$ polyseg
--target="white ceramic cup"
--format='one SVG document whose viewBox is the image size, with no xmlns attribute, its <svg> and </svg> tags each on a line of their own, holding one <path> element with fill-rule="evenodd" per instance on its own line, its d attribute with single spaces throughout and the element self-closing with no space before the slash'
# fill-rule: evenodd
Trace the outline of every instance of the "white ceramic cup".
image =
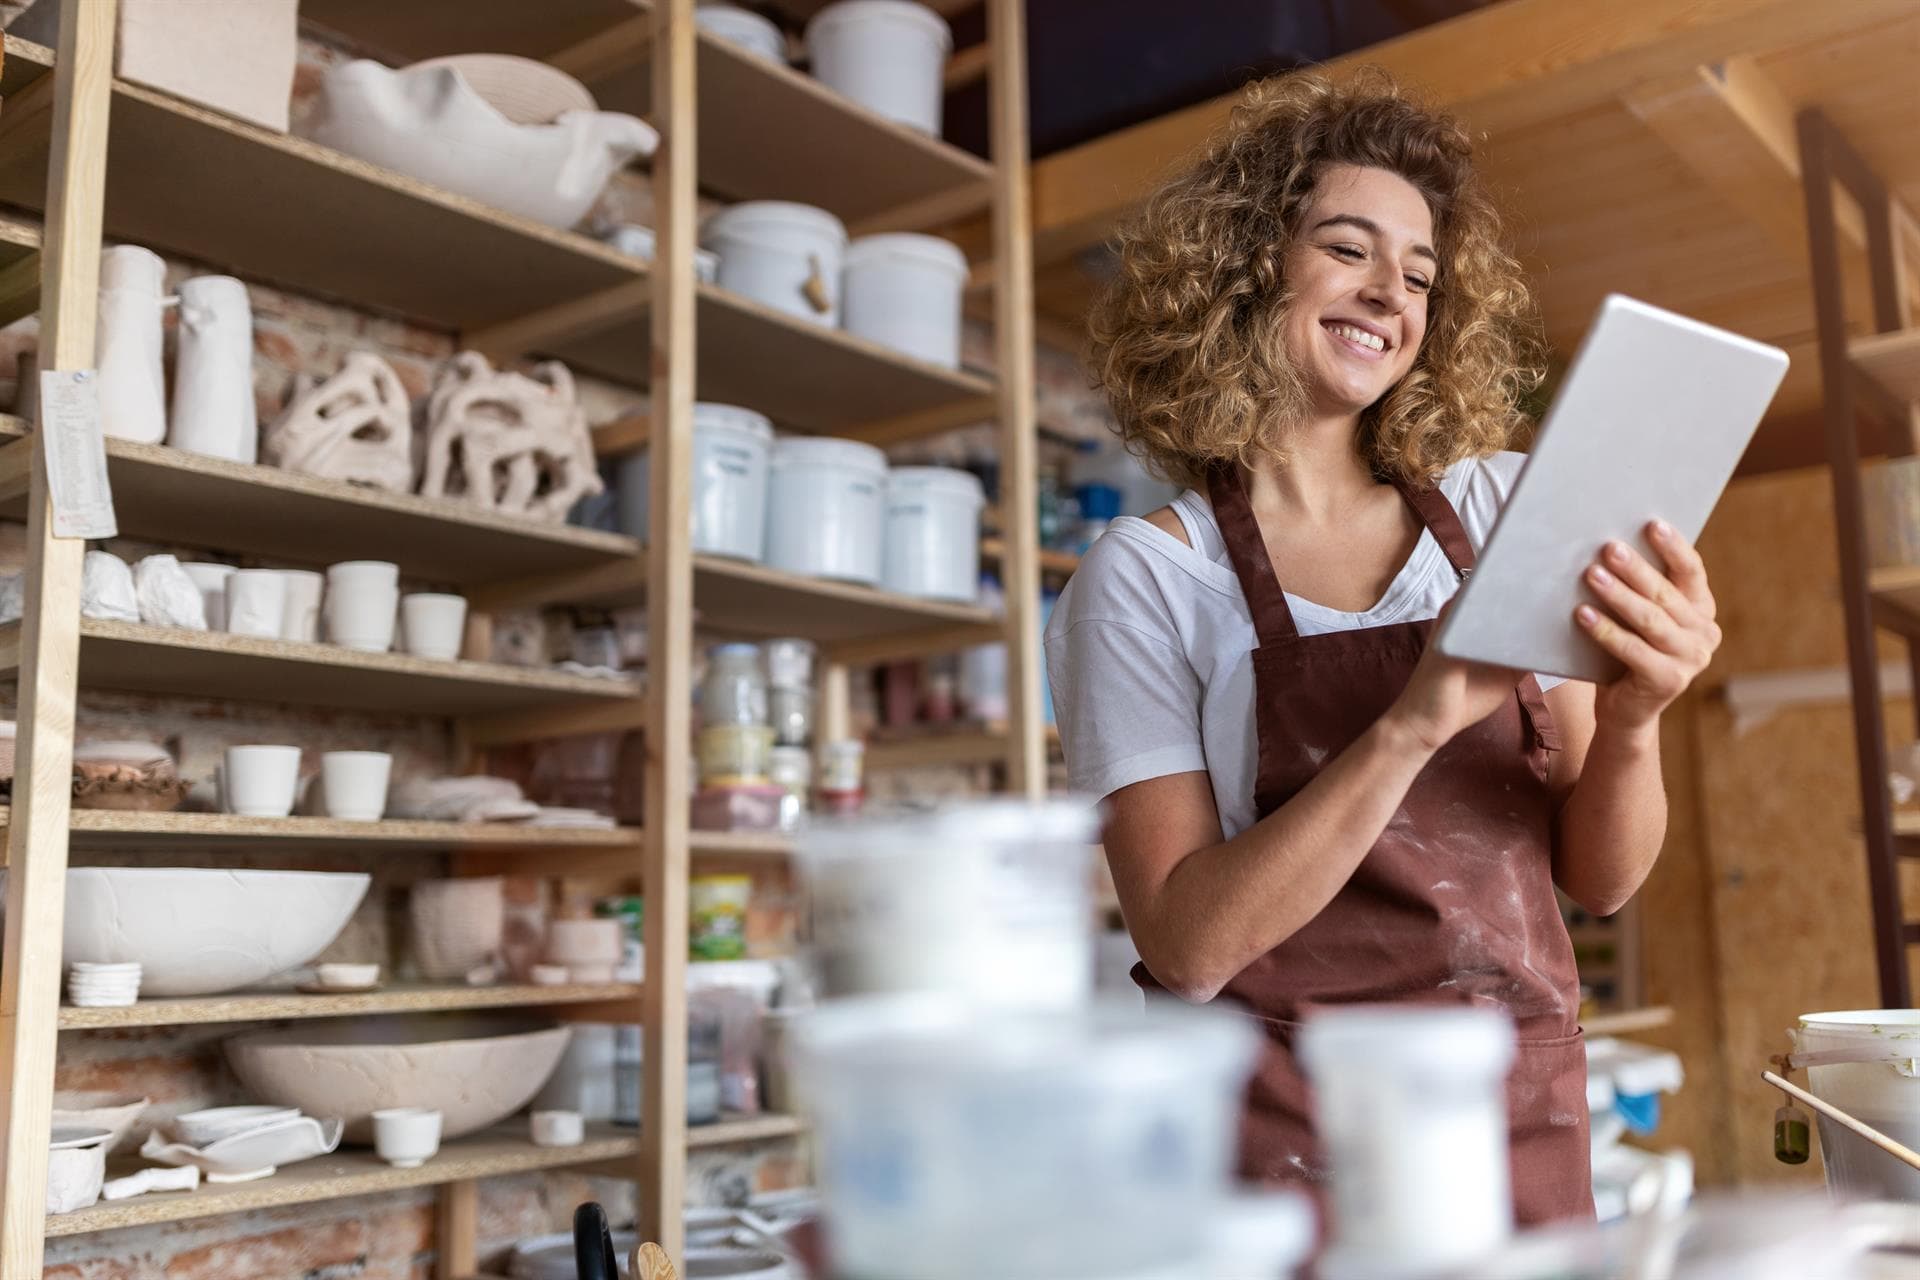
<svg viewBox="0 0 1920 1280">
<path fill-rule="evenodd" d="M 385 652 L 392 647 L 399 595 L 397 564 L 374 561 L 351 561 L 328 567 L 324 605 L 328 637 L 333 643 L 359 650 Z"/>
<path fill-rule="evenodd" d="M 285 599 L 279 635 L 283 639 L 313 643 L 319 637 L 319 614 L 325 579 L 321 573 L 305 570 L 282 570 L 281 575 L 285 583 Z"/>
<path fill-rule="evenodd" d="M 208 628 L 212 630 L 224 630 L 226 626 L 225 592 L 228 579 L 237 571 L 235 566 L 209 562 L 186 562 L 180 565 L 201 593 Z"/>
<path fill-rule="evenodd" d="M 463 596 L 438 593 L 411 593 L 401 598 L 402 627 L 406 651 L 418 657 L 445 660 L 458 659 L 463 646 L 467 603 Z"/>
<path fill-rule="evenodd" d="M 531 1137 L 535 1145 L 545 1147 L 567 1147 L 580 1145 L 584 1140 L 584 1119 L 578 1111 L 566 1110 L 536 1111 L 531 1113 Z"/>
<path fill-rule="evenodd" d="M 545 964 L 534 964 L 530 970 L 530 977 L 534 985 L 549 986 L 557 986 L 566 985 L 569 980 L 569 970 L 565 965 Z"/>
<path fill-rule="evenodd" d="M 378 1109 L 372 1113 L 376 1150 L 380 1158 L 397 1168 L 417 1168 L 439 1151 L 443 1114 L 437 1110 L 413 1108 Z"/>
<path fill-rule="evenodd" d="M 286 581 L 279 570 L 243 569 L 234 572 L 227 578 L 225 590 L 225 629 L 234 634 L 273 638 L 280 637 L 285 606 Z"/>
<path fill-rule="evenodd" d="M 326 815 L 331 818 L 355 821 L 377 821 L 383 816 L 386 807 L 392 758 L 388 753 L 367 751 L 338 751 L 323 753 L 321 759 L 321 781 Z"/>
<path fill-rule="evenodd" d="M 350 963 L 330 962 L 316 965 L 314 970 L 316 979 L 321 985 L 345 988 L 358 988 L 371 987 L 378 984 L 381 966 L 377 963 Z"/>
<path fill-rule="evenodd" d="M 227 748 L 223 778 L 224 796 L 228 812 L 249 817 L 285 817 L 291 814 L 295 803 L 301 757 L 301 748 L 284 745 L 241 745 Z"/>
</svg>

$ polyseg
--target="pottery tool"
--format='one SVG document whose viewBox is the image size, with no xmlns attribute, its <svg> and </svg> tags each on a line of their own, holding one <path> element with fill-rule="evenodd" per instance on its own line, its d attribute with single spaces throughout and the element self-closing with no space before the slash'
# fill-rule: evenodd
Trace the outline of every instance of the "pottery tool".
<svg viewBox="0 0 1920 1280">
<path fill-rule="evenodd" d="M 1909 1166 L 1920 1170 L 1920 1154 L 1893 1139 L 1842 1110 L 1793 1084 L 1771 1071 L 1765 1071 L 1762 1078 L 1796 1101 L 1843 1126 Z"/>
<path fill-rule="evenodd" d="M 670 1258 L 657 1243 L 647 1241 L 638 1245 L 632 1259 L 633 1280 L 678 1280 L 677 1272 Z"/>
</svg>

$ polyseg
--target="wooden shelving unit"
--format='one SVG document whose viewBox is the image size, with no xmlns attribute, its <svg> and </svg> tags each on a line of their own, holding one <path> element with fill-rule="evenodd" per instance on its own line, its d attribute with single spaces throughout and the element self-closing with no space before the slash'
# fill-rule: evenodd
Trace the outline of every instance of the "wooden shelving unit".
<svg viewBox="0 0 1920 1280">
<path fill-rule="evenodd" d="M 869 739 L 865 755 L 867 769 L 879 770 L 989 764 L 1004 761 L 1009 750 L 1009 735 L 1006 725 L 969 723 L 951 727 L 930 726 L 910 731 L 880 735 Z M 1043 737 L 1050 755 L 1058 756 L 1060 749 L 1060 737 L 1056 727 L 1047 725 Z"/>
<path fill-rule="evenodd" d="M 41 312 L 41 366 L 74 371 L 92 365 L 99 251 L 104 236 L 197 260 L 244 278 L 445 329 L 497 360 L 546 355 L 652 393 L 642 438 L 653 455 L 649 538 L 506 520 L 454 505 L 115 441 L 106 452 L 122 532 L 219 556 L 318 565 L 355 557 L 397 560 L 404 576 L 462 590 L 484 635 L 487 613 L 509 607 L 645 602 L 651 699 L 637 681 L 81 619 L 81 543 L 52 536 L 41 434 L 0 418 L 0 515 L 28 521 L 25 617 L 0 631 L 0 673 L 19 679 L 17 774 L 6 822 L 8 887 L 0 1002 L 0 1280 L 39 1275 L 45 1238 L 426 1186 L 443 1186 L 438 1278 L 474 1274 L 475 1179 L 568 1165 L 627 1170 L 640 1185 L 642 1227 L 679 1255 L 686 1150 L 798 1135 L 795 1118 L 762 1115 L 689 1130 L 684 1118 L 688 868 L 694 855 L 740 861 L 785 856 L 787 838 L 688 830 L 690 675 L 694 629 L 741 636 L 807 635 L 823 645 L 821 723 L 844 727 L 847 665 L 1001 640 L 1010 646 L 1010 786 L 1034 795 L 1045 788 L 1037 672 L 1031 214 L 1026 161 L 1024 30 L 1019 0 L 988 0 L 993 164 L 878 118 L 796 72 L 755 60 L 694 27 L 694 0 L 304 0 L 302 17 L 403 61 L 442 52 L 503 51 L 546 59 L 583 79 L 609 108 L 643 111 L 666 139 L 652 169 L 657 256 L 654 263 L 113 77 L 116 0 L 63 0 L 59 51 L 6 37 L 0 69 L 0 201 L 43 212 L 44 222 L 0 216 L 0 318 Z M 421 1170 L 393 1170 L 362 1153 L 304 1162 L 264 1181 L 106 1205 L 50 1219 L 42 1213 L 53 1062 L 61 1031 L 489 1008 L 551 1008 L 558 1017 L 639 1020 L 645 1052 L 640 1133 L 598 1130 L 578 1149 L 535 1149 L 516 1127 L 452 1143 Z M 647 984 L 588 987 L 396 988 L 351 997 L 252 992 L 99 1011 L 60 1005 L 61 889 L 71 853 L 311 856 L 342 850 L 450 855 L 455 869 L 608 876 L 645 883 Z M 640 728 L 666 748 L 649 754 L 645 829 L 606 830 L 71 811 L 69 783 L 76 689 L 87 688 L 446 716 L 469 749 L 595 730 Z M 696 397 L 762 409 L 782 427 L 888 442 L 987 420 L 1001 426 L 1008 608 L 1003 617 L 691 554 L 687 478 Z M 935 367 L 694 281 L 698 193 L 811 201 L 839 214 L 855 232 L 928 229 L 992 207 L 995 374 Z"/>
</svg>

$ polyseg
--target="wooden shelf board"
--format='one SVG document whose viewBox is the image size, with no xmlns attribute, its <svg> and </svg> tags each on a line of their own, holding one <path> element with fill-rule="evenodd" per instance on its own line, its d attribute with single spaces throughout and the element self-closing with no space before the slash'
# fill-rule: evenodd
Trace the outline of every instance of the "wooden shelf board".
<svg viewBox="0 0 1920 1280">
<path fill-rule="evenodd" d="M 687 1147 L 696 1149 L 779 1139 L 796 1136 L 807 1131 L 806 1122 L 797 1116 L 775 1114 L 746 1117 L 723 1118 L 720 1122 L 704 1125 L 689 1125 L 687 1132 Z"/>
<path fill-rule="evenodd" d="M 439 715 L 486 713 L 633 698 L 641 692 L 636 682 L 496 664 L 422 659 L 408 654 L 363 652 L 332 646 L 83 618 L 81 626 L 80 686 L 127 691 Z M 13 675 L 19 661 L 19 623 L 0 628 L 0 679 Z"/>
<path fill-rule="evenodd" d="M 489 326 L 645 277 L 645 265 L 595 240 L 514 216 L 287 134 L 274 132 L 140 86 L 116 81 L 110 124 L 112 179 L 106 189 L 106 236 L 180 254 L 240 275 L 457 330 Z M 23 127 L 0 150 L 0 200 L 37 210 L 45 208 L 48 137 L 44 123 Z M 1 90 L 9 97 L 52 68 L 52 50 L 7 36 Z"/>
<path fill-rule="evenodd" d="M 1920 327 L 1858 338 L 1849 342 L 1848 349 L 1851 361 L 1858 373 L 1876 388 L 1887 402 L 1902 404 L 1920 401 Z"/>
<path fill-rule="evenodd" d="M 1666 1006 L 1652 1006 L 1644 1008 L 1602 1013 L 1583 1021 L 1582 1028 L 1588 1036 L 1625 1035 L 1659 1029 L 1670 1024 L 1674 1018 L 1674 1009 Z"/>
<path fill-rule="evenodd" d="M 736 832 L 695 830 L 689 834 L 689 848 L 693 854 L 720 857 L 786 857 L 792 853 L 793 843 L 791 836 L 783 832 L 740 831 Z"/>
<path fill-rule="evenodd" d="M 783 199 L 824 207 L 853 225 L 905 207 L 940 199 L 943 216 L 927 222 L 952 222 L 988 206 L 993 172 L 986 160 L 878 116 L 803 73 L 758 58 L 703 30 L 697 34 L 698 168 L 702 187 L 732 200 Z M 502 0 L 440 5 L 394 4 L 389 0 L 307 0 L 301 16 L 402 61 L 481 49 L 546 59 L 645 11 L 645 7 L 612 0 L 550 0 L 538 6 Z M 601 109 L 652 117 L 651 59 L 640 49 L 613 61 L 610 70 L 584 76 Z"/>
<path fill-rule="evenodd" d="M 641 550 L 638 540 L 617 533 L 507 517 L 453 501 L 383 491 L 263 465 L 249 465 L 157 445 L 108 438 L 106 446 L 115 510 L 121 534 L 320 565 L 355 559 L 394 559 L 408 575 L 458 587 L 533 574 L 575 570 L 631 557 Z M 25 495 L 0 505 L 0 517 L 25 519 Z M 23 434 L 28 426 L 18 418 L 0 417 L 0 438 Z"/>
<path fill-rule="evenodd" d="M 739 405 L 766 413 L 781 425 L 812 432 L 837 433 L 873 422 L 944 408 L 994 394 L 993 381 L 979 374 L 926 363 L 848 333 L 793 316 L 703 282 L 696 289 L 696 322 L 700 355 L 696 375 L 696 395 L 702 400 Z M 546 352 L 584 370 L 638 386 L 649 377 L 649 313 L 644 306 L 607 325 L 546 344 Z"/>
<path fill-rule="evenodd" d="M 793 574 L 754 563 L 710 555 L 694 555 L 694 593 L 698 627 L 707 632 L 750 637 L 801 636 L 829 646 L 845 642 L 884 642 L 891 637 L 937 636 L 957 647 L 1003 639 L 1003 625 L 998 615 L 980 606 L 909 597 L 860 585 Z M 636 558 L 571 577 L 541 577 L 504 585 L 477 598 L 482 606 L 535 606 L 563 603 L 612 606 L 643 604 L 646 599 L 646 558 Z"/>
<path fill-rule="evenodd" d="M 239 992 L 213 996 L 143 1000 L 126 1007 L 61 1007 L 59 1026 L 64 1030 L 145 1027 L 356 1016 L 389 1013 L 415 1013 L 548 1006 L 639 1000 L 642 987 L 631 983 L 608 984 L 569 984 L 561 986 L 505 985 L 483 987 L 399 985 L 371 993 L 319 995 L 291 991 Z"/>
<path fill-rule="evenodd" d="M 1008 729 L 1004 723 L 974 723 L 949 726 L 933 726 L 876 736 L 868 741 L 864 758 L 866 768 L 879 770 L 997 763 L 1007 758 L 1009 747 Z M 1056 726 L 1045 726 L 1043 736 L 1050 755 L 1057 756 L 1061 748 Z"/>
<path fill-rule="evenodd" d="M 308 816 L 253 818 L 221 813 L 187 812 L 149 813 L 75 808 L 70 818 L 71 845 L 91 849 L 185 847 L 204 848 L 210 844 L 271 845 L 284 850 L 340 848 L 385 852 L 434 852 L 472 849 L 637 848 L 642 834 L 635 828 L 608 829 L 533 827 L 516 823 L 468 823 L 396 819 L 367 822 Z M 0 825 L 8 812 L 0 807 Z"/>
<path fill-rule="evenodd" d="M 1920 637 L 1920 566 L 1893 566 L 1870 569 L 1868 586 L 1876 620 L 1882 627 L 1912 637 Z"/>
<path fill-rule="evenodd" d="M 154 1193 L 119 1202 L 102 1202 L 89 1208 L 46 1218 L 48 1238 L 215 1216 L 540 1170 L 637 1158 L 641 1146 L 637 1132 L 592 1124 L 583 1145 L 566 1148 L 535 1147 L 527 1138 L 524 1118 L 482 1133 L 444 1143 L 437 1157 L 414 1169 L 391 1168 L 369 1151 L 342 1152 L 282 1167 L 275 1175 L 259 1181 L 220 1185 L 206 1184 L 191 1193 Z"/>
<path fill-rule="evenodd" d="M 1080 556 L 1074 553 L 1043 548 L 1037 552 L 1038 564 L 1043 572 L 1062 576 L 1069 575 L 1076 571 L 1080 563 Z M 981 541 L 982 560 L 997 562 L 1004 557 L 1006 549 L 1004 541 L 998 537 L 988 537 Z"/>
</svg>

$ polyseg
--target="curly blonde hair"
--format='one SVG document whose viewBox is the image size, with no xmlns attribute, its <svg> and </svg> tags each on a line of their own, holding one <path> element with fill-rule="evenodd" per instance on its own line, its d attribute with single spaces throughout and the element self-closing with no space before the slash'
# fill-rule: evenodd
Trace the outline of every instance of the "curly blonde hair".
<svg viewBox="0 0 1920 1280">
<path fill-rule="evenodd" d="M 1090 316 L 1092 377 L 1109 398 L 1124 445 L 1164 479 L 1194 485 L 1217 463 L 1286 462 L 1287 427 L 1302 417 L 1307 394 L 1281 337 L 1291 296 L 1282 269 L 1320 175 L 1332 164 L 1378 167 L 1400 175 L 1423 194 L 1433 217 L 1439 265 L 1429 296 L 1426 336 L 1410 372 L 1362 415 L 1357 449 L 1378 474 L 1426 484 L 1454 462 L 1505 448 L 1525 421 L 1519 405 L 1543 377 L 1532 299 L 1516 259 L 1502 246 L 1500 217 L 1474 170 L 1470 137 L 1456 121 L 1418 105 L 1384 72 L 1370 71 L 1340 85 L 1316 73 L 1291 73 L 1254 85 L 1199 162 L 1156 193 L 1138 218 L 1119 232 L 1119 272 L 1096 302 Z"/>
</svg>

